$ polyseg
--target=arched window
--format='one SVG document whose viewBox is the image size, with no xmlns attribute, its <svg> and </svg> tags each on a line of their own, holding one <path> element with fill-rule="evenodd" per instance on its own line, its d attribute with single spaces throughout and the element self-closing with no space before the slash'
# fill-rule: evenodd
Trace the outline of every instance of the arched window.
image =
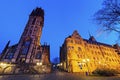
<svg viewBox="0 0 120 80">
<path fill-rule="evenodd" d="M 23 55 L 27 54 L 31 41 L 29 40 L 30 41 L 25 41 L 22 48 L 22 53 Z"/>
<path fill-rule="evenodd" d="M 36 59 L 41 59 L 42 55 L 41 51 L 40 53 L 39 51 L 36 55 Z"/>
<path fill-rule="evenodd" d="M 6 59 L 12 59 L 14 54 L 14 53 L 11 52 L 7 54 Z"/>
<path fill-rule="evenodd" d="M 36 18 L 34 18 L 32 23 L 34 26 L 36 19 Z"/>
<path fill-rule="evenodd" d="M 25 47 L 28 47 L 30 44 L 30 39 L 28 42 L 27 40 L 24 44 Z"/>
<path fill-rule="evenodd" d="M 78 47 L 78 51 L 81 51 L 81 47 Z"/>
<path fill-rule="evenodd" d="M 26 48 L 23 48 L 22 50 L 22 54 L 27 54 L 28 50 L 27 46 Z"/>
</svg>

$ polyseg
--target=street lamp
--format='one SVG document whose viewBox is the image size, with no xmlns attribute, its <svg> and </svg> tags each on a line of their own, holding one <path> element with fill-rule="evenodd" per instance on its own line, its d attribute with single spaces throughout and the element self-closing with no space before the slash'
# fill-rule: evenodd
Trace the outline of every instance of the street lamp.
<svg viewBox="0 0 120 80">
<path fill-rule="evenodd" d="M 37 66 L 41 66 L 42 64 L 42 62 L 37 62 L 36 64 Z"/>
<path fill-rule="evenodd" d="M 60 63 L 60 67 L 61 66 L 64 64 Z"/>
<path fill-rule="evenodd" d="M 64 64 L 60 63 L 58 64 L 56 65 L 58 66 L 62 66 Z"/>
<path fill-rule="evenodd" d="M 0 65 L 2 67 L 6 67 L 8 65 L 5 63 L 1 62 Z"/>
<path fill-rule="evenodd" d="M 86 59 L 87 62 L 89 62 L 89 59 Z"/>
</svg>

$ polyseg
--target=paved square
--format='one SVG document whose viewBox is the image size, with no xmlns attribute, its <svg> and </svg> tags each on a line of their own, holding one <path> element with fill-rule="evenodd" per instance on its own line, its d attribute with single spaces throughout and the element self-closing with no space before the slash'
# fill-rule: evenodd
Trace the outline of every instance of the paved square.
<svg viewBox="0 0 120 80">
<path fill-rule="evenodd" d="M 120 76 L 107 77 L 93 76 L 87 76 L 78 74 L 70 73 L 55 71 L 57 72 L 55 72 L 48 74 L 33 75 L 2 75 L 0 76 L 0 80 L 120 80 Z"/>
</svg>

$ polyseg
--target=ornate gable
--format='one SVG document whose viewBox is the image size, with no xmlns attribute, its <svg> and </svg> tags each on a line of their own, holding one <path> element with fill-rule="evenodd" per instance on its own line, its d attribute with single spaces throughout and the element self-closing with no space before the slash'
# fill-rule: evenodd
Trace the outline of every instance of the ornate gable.
<svg viewBox="0 0 120 80">
<path fill-rule="evenodd" d="M 76 38 L 81 39 L 81 37 L 77 31 L 78 30 L 75 30 L 72 35 L 72 37 Z"/>
</svg>

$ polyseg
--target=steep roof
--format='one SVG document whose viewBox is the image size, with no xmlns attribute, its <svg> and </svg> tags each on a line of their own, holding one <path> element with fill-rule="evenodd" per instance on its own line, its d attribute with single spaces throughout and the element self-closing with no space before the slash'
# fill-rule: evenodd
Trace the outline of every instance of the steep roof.
<svg viewBox="0 0 120 80">
<path fill-rule="evenodd" d="M 77 30 L 75 30 L 72 35 L 71 35 L 68 37 L 66 38 L 71 38 L 71 37 L 79 39 L 82 39 L 88 43 L 93 44 L 101 45 L 109 47 L 112 47 L 112 45 L 107 44 L 99 42 L 97 42 L 95 38 L 93 37 L 95 36 L 90 36 L 90 38 L 88 39 L 83 39 L 79 34 Z"/>
<path fill-rule="evenodd" d="M 76 38 L 81 39 L 81 37 L 76 29 L 71 36 L 72 37 Z"/>
<path fill-rule="evenodd" d="M 89 40 L 94 41 L 95 41 L 97 40 L 93 37 L 95 36 L 90 36 Z"/>
</svg>

